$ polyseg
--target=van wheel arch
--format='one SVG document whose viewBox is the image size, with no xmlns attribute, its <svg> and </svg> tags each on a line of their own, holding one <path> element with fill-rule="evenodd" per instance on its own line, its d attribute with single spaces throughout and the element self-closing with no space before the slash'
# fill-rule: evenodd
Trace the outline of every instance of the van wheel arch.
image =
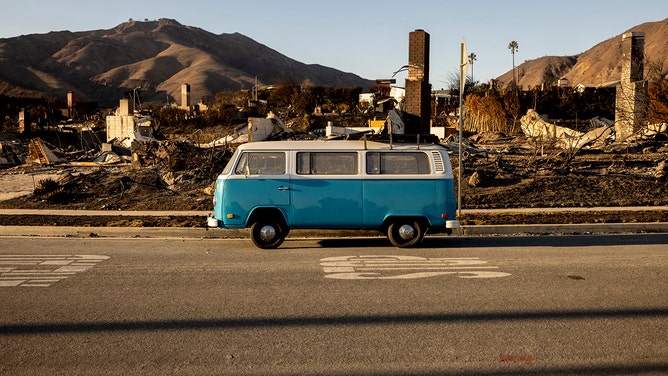
<svg viewBox="0 0 668 376">
<path fill-rule="evenodd" d="M 258 208 L 252 212 L 247 222 L 247 227 L 250 227 L 251 237 L 254 244 L 259 248 L 268 249 L 278 248 L 282 243 L 289 232 L 289 228 L 282 212 L 276 208 Z"/>
</svg>

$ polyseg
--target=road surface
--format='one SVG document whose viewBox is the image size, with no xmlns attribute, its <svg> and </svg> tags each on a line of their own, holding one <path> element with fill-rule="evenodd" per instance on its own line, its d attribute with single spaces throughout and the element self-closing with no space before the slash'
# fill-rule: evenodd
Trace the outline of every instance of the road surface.
<svg viewBox="0 0 668 376">
<path fill-rule="evenodd" d="M 254 375 L 433 375 L 527 375 L 532 374 L 581 375 L 668 374 L 668 235 L 643 235 L 431 238 L 419 249 L 396 249 L 385 238 L 313 239 L 288 239 L 279 250 L 257 250 L 248 239 L 50 238 L 2 237 L 0 247 L 0 375 L 93 375 L 98 374 L 149 375 L 179 374 Z"/>
</svg>

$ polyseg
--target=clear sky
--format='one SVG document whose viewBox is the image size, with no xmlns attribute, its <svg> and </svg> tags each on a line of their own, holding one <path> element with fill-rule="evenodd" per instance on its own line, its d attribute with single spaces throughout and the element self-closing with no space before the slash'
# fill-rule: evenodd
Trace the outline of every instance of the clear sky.
<svg viewBox="0 0 668 376">
<path fill-rule="evenodd" d="M 545 56 L 576 55 L 641 23 L 668 19 L 668 0 L 552 0 L 491 0 L 469 1 L 431 0 L 335 0 L 331 1 L 307 0 L 131 0 L 98 1 L 94 0 L 25 0 L 13 1 L 3 0 L 0 9 L 0 38 L 53 31 L 83 31 L 112 28 L 131 19 L 137 20 L 167 18 L 217 34 L 238 32 L 291 58 L 307 64 L 318 64 L 353 73 L 367 79 L 388 78 L 408 60 L 408 33 L 421 28 L 430 34 L 430 80 L 434 89 L 446 88 L 458 72 L 460 44 L 465 39 L 468 52 L 476 55 L 473 71 L 475 81 L 485 81 L 499 76 L 512 69 L 512 55 L 507 45 L 514 40 L 519 46 L 515 54 L 515 64 Z M 405 76 L 399 74 L 396 78 L 400 84 Z"/>
</svg>

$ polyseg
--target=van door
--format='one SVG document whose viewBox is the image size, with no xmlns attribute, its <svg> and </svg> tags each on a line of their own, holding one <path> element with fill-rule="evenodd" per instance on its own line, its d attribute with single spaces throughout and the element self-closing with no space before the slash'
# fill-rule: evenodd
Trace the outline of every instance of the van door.
<svg viewBox="0 0 668 376">
<path fill-rule="evenodd" d="M 355 151 L 350 152 L 346 151 L 321 151 L 317 152 L 296 152 L 296 173 L 293 177 L 291 183 L 292 200 L 290 220 L 289 226 L 297 228 L 359 228 L 362 224 L 362 181 L 359 172 L 359 153 Z"/>
<path fill-rule="evenodd" d="M 225 214 L 232 214 L 233 218 L 225 219 L 225 223 L 236 224 L 244 223 L 252 210 L 258 207 L 286 207 L 290 205 L 290 178 L 287 172 L 287 160 L 285 152 L 245 152 L 241 155 L 233 173 L 226 178 L 223 197 L 224 197 L 223 210 Z"/>
</svg>

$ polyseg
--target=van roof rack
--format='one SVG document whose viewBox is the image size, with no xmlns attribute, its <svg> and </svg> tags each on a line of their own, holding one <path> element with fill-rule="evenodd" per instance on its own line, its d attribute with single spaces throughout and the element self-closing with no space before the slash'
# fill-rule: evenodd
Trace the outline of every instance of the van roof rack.
<svg viewBox="0 0 668 376">
<path fill-rule="evenodd" d="M 384 142 L 402 144 L 437 144 L 441 142 L 438 136 L 431 134 L 370 134 L 361 132 L 348 135 L 347 140 L 359 140 L 364 138 L 368 141 Z"/>
</svg>

